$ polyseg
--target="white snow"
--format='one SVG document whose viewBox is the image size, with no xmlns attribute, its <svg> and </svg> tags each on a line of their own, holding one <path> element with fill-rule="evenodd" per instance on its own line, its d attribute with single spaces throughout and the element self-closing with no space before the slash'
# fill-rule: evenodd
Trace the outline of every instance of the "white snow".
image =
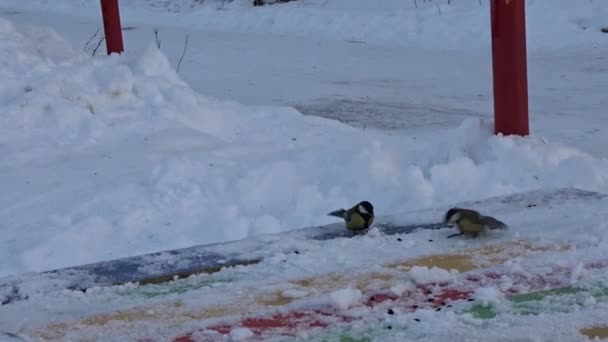
<svg viewBox="0 0 608 342">
<path fill-rule="evenodd" d="M 298 1 L 282 5 L 252 8 L 252 1 L 246 0 L 225 1 L 221 0 L 209 0 L 201 3 L 189 0 L 168 1 L 156 0 L 121 1 L 122 17 L 133 23 L 154 23 L 167 20 L 187 29 L 202 29 L 210 31 L 283 34 L 292 36 L 319 37 L 335 40 L 347 40 L 365 43 L 453 49 L 459 50 L 465 47 L 486 47 L 489 37 L 489 16 L 488 1 L 469 0 L 453 1 L 448 6 L 447 1 L 418 1 L 421 2 L 393 0 L 378 4 L 363 0 L 320 0 Z M 602 1 L 588 1 L 574 2 L 567 0 L 553 0 L 550 5 L 541 0 L 527 0 L 527 16 L 533 19 L 528 22 L 529 39 L 531 48 L 562 48 L 591 43 L 601 43 L 603 39 L 599 33 L 590 39 L 588 31 L 597 30 L 606 25 L 605 19 L 608 11 Z M 5 6 L 11 8 L 43 9 L 51 12 L 72 14 L 98 19 L 99 11 L 97 2 L 75 0 L 64 0 L 60 3 L 49 3 L 44 0 L 34 0 L 24 3 L 19 0 L 5 0 Z"/>
<path fill-rule="evenodd" d="M 81 47 L 100 26 L 99 1 L 4 0 L 0 6 L 0 209 L 0 277 L 208 243 L 233 240 L 341 221 L 325 214 L 369 199 L 379 216 L 536 189 L 574 187 L 608 193 L 607 107 L 608 35 L 599 31 L 608 25 L 607 1 L 527 0 L 531 137 L 523 138 L 492 135 L 492 93 L 488 1 L 428 1 L 308 0 L 256 8 L 248 1 L 120 0 L 126 51 L 123 55 L 105 56 L 103 43 L 95 56 Z M 322 273 L 374 269 L 382 262 L 478 245 L 488 240 L 444 240 L 440 232 L 417 232 L 399 242 L 373 228 L 367 236 L 326 242 L 276 242 L 302 251 L 298 255 L 269 250 L 264 264 L 223 269 L 221 275 L 248 278 L 231 284 L 214 284 L 214 289 L 194 290 L 191 300 L 224 302 L 249 286 Z M 490 338 L 509 327 L 508 337 L 543 336 L 573 338 L 567 324 L 586 324 L 606 317 L 594 296 L 584 302 L 588 310 L 574 320 L 555 314 L 525 320 L 508 315 L 500 329 L 429 310 L 412 313 L 424 321 L 407 327 L 408 338 L 438 341 L 448 338 Z M 599 251 L 606 248 L 606 202 L 594 206 L 504 213 L 512 231 L 492 233 L 492 237 L 566 241 L 584 247 L 570 256 L 587 261 L 589 244 Z M 117 298 L 114 290 L 96 289 L 90 292 L 67 291 L 56 298 L 32 298 L 36 305 L 62 312 L 58 319 L 150 302 Z M 48 321 L 50 316 L 24 305 L 18 315 L 3 310 L 0 329 Z M 450 282 L 458 276 L 440 268 L 413 267 L 408 274 L 415 284 Z M 337 310 L 352 308 L 366 298 L 359 289 L 348 287 L 330 293 L 329 300 Z M 504 275 L 497 287 L 477 288 L 476 301 L 499 304 L 515 280 Z M 314 303 L 312 291 L 282 286 L 281 297 Z M 415 285 L 401 278 L 388 291 L 400 296 Z M 232 339 L 248 339 L 253 332 L 247 328 L 231 330 Z M 189 45 L 178 75 L 175 70 L 182 51 L 185 34 L 189 34 Z M 571 275 L 572 283 L 590 274 L 579 265 Z M 160 27 L 161 50 L 155 48 L 153 27 Z M 512 271 L 521 267 L 522 260 L 510 260 Z M 555 331 L 534 330 L 535 326 L 555 327 Z"/>
<path fill-rule="evenodd" d="M 538 188 L 571 186 L 600 191 L 607 190 L 608 161 L 584 151 L 538 135 L 526 139 L 491 136 L 492 124 L 487 114 L 431 130 L 411 131 L 418 123 L 401 134 L 347 127 L 335 121 L 300 115 L 294 108 L 244 105 L 199 94 L 189 84 L 208 90 L 207 71 L 191 69 L 193 61 L 184 64 L 186 83 L 174 71 L 174 63 L 148 39 L 126 40 L 127 52 L 121 55 L 89 57 L 54 31 L 73 27 L 74 19 L 55 14 L 62 22 L 52 21 L 53 15 L 40 17 L 52 23 L 54 29 L 25 25 L 20 17 L 38 21 L 37 11 L 59 12 L 89 18 L 97 14 L 97 4 L 67 1 L 55 6 L 35 1 L 26 4 L 5 2 L 6 13 L 0 23 L 3 80 L 0 153 L 2 195 L 0 217 L 6 225 L 0 247 L 0 275 L 55 268 L 191 245 L 237 239 L 336 221 L 325 213 L 366 199 L 373 202 L 379 215 Z M 122 3 L 125 21 L 149 23 L 159 18 L 181 17 L 180 24 L 200 30 L 211 23 L 201 18 L 213 13 L 216 30 L 225 30 L 221 23 L 243 23 L 239 31 L 266 22 L 257 16 L 310 18 L 316 28 L 334 27 L 333 33 L 321 34 L 300 21 L 285 20 L 307 36 L 333 40 L 361 20 L 368 22 L 373 16 L 389 17 L 418 29 L 409 44 L 417 47 L 416 52 L 427 57 L 426 43 L 441 44 L 458 41 L 454 34 L 470 38 L 472 32 L 450 30 L 421 22 L 404 20 L 405 15 L 458 27 L 475 17 L 472 27 L 483 33 L 488 9 L 475 4 L 446 5 L 441 17 L 431 13 L 437 9 L 427 4 L 416 10 L 409 4 L 394 2 L 372 10 L 363 2 L 329 1 L 326 7 L 310 2 L 254 9 L 237 0 L 218 12 L 212 5 L 196 6 L 190 12 L 182 1 L 174 13 L 165 13 L 136 0 Z M 593 24 L 606 6 L 594 3 L 566 7 L 556 15 L 540 15 L 547 8 L 540 2 L 530 2 L 530 16 L 547 25 L 558 19 L 567 24 L 575 17 Z M 562 24 L 557 31 L 568 30 L 560 41 L 584 45 L 606 37 Z M 384 46 L 406 43 L 385 34 L 405 35 L 382 20 L 382 27 L 366 26 Z M 367 76 L 364 66 L 374 67 L 375 61 L 362 59 L 347 70 L 352 77 Z M 306 77 L 305 70 L 294 70 L 296 78 L 287 76 L 274 81 L 283 88 Z M 540 29 L 531 19 L 530 35 L 558 34 L 555 27 Z M 242 96 L 242 78 L 232 73 L 230 87 Z M 294 32 L 276 25 L 258 27 L 266 33 Z M 336 13 L 343 13 L 342 24 L 323 22 Z M 265 69 L 245 77 L 265 78 L 270 72 Z M 435 100 L 456 104 L 459 100 L 441 95 Z M 192 57 L 208 48 L 192 44 Z M 352 51 L 365 57 L 373 47 Z M 257 59 L 263 68 L 277 62 Z M 251 91 L 258 98 L 269 98 L 257 89 Z M 461 88 L 447 81 L 451 94 Z M 411 77 L 423 81 L 430 71 Z M 530 77 L 532 92 L 539 79 Z M 597 151 L 598 143 L 582 144 Z M 390 63 L 383 72 L 395 74 Z M 213 74 L 213 79 L 223 83 L 221 74 Z M 70 37 L 84 29 L 66 31 Z M 538 120 L 533 107 L 531 119 Z M 474 49 L 473 41 L 464 46 Z M 279 46 L 286 44 L 278 37 Z"/>
<path fill-rule="evenodd" d="M 589 296 L 584 299 L 583 304 L 585 306 L 593 306 L 597 304 L 597 301 L 595 297 L 593 296 Z"/>
<path fill-rule="evenodd" d="M 357 289 L 346 288 L 338 290 L 332 292 L 329 296 L 331 306 L 337 309 L 344 310 L 356 305 L 360 302 L 363 296 L 361 291 Z"/>
<path fill-rule="evenodd" d="M 253 333 L 250 329 L 246 328 L 237 328 L 230 331 L 229 335 L 233 341 L 242 341 L 246 340 L 251 337 L 255 335 Z"/>
<path fill-rule="evenodd" d="M 288 298 L 302 298 L 307 296 L 308 295 L 309 295 L 308 291 L 306 291 L 295 289 L 287 289 L 289 290 L 284 290 L 281 294 L 283 297 Z"/>
<path fill-rule="evenodd" d="M 498 288 L 494 287 L 480 287 L 475 290 L 473 297 L 476 301 L 485 306 L 492 304 L 499 304 L 505 300 L 504 295 Z"/>
<path fill-rule="evenodd" d="M 502 275 L 500 279 L 501 281 L 499 285 L 499 286 L 502 291 L 506 291 L 512 287 L 513 285 L 513 280 L 509 277 L 505 275 Z"/>
<path fill-rule="evenodd" d="M 448 270 L 436 267 L 429 268 L 424 266 L 413 266 L 408 273 L 414 283 L 418 284 L 437 283 L 448 283 L 453 279 L 454 275 Z"/>
<path fill-rule="evenodd" d="M 390 291 L 397 296 L 401 296 L 402 294 L 408 290 L 412 289 L 412 283 L 399 283 L 392 286 L 391 285 Z"/>
<path fill-rule="evenodd" d="M 7 224 L 0 274 L 54 268 L 196 244 L 238 239 L 248 236 L 332 222 L 325 214 L 332 209 L 346 206 L 362 199 L 371 199 L 380 214 L 547 186 L 575 186 L 598 189 L 606 188 L 606 163 L 583 152 L 534 139 L 492 137 L 490 123 L 467 118 L 461 126 L 412 141 L 372 132 L 365 132 L 331 121 L 299 114 L 292 109 L 277 107 L 248 107 L 232 102 L 223 102 L 197 94 L 175 74 L 165 56 L 151 45 L 140 53 L 94 58 L 86 57 L 50 30 L 38 29 L 19 31 L 8 21 L 2 20 L 2 43 L 6 64 L 1 73 L 11 86 L 2 88 L 5 110 L 2 117 L 3 216 Z"/>
</svg>

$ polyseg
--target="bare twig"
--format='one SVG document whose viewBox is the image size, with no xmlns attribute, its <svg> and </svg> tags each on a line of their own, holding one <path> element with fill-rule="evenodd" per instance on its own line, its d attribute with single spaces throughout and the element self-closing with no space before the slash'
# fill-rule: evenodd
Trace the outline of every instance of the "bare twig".
<svg viewBox="0 0 608 342">
<path fill-rule="evenodd" d="M 154 32 L 156 44 L 159 49 L 160 49 L 161 46 L 161 42 L 158 35 L 159 31 L 159 28 L 155 27 L 154 28 Z"/>
<path fill-rule="evenodd" d="M 188 45 L 188 34 L 186 34 L 185 37 L 184 48 L 181 56 L 178 62 L 178 63 L 177 67 L 176 72 L 179 73 L 179 71 L 181 64 L 186 52 Z"/>
<path fill-rule="evenodd" d="M 437 11 L 438 9 L 438 14 L 441 15 L 441 11 L 440 7 L 438 3 L 436 3 Z"/>
<path fill-rule="evenodd" d="M 85 51 L 91 46 L 89 46 L 93 40 L 97 37 L 100 32 L 101 28 L 99 26 L 96 31 L 94 33 L 86 42 L 83 48 L 83 51 L 87 52 Z"/>
<path fill-rule="evenodd" d="M 330 0 L 325 0 L 324 3 L 319 7 L 324 7 L 329 1 Z"/>
<path fill-rule="evenodd" d="M 102 43 L 105 41 L 105 35 L 101 37 L 92 52 L 92 56 L 95 56 Z"/>
<path fill-rule="evenodd" d="M 413 0 L 416 10 L 418 7 L 418 5 L 416 0 Z"/>
</svg>

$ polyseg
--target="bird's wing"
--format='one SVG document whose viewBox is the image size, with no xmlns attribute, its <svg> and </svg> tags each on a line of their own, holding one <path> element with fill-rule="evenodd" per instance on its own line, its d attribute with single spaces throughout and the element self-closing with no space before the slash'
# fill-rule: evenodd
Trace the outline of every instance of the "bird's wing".
<svg viewBox="0 0 608 342">
<path fill-rule="evenodd" d="M 493 217 L 489 216 L 481 216 L 481 220 L 487 228 L 492 229 L 508 229 L 507 225 L 501 221 Z"/>
</svg>

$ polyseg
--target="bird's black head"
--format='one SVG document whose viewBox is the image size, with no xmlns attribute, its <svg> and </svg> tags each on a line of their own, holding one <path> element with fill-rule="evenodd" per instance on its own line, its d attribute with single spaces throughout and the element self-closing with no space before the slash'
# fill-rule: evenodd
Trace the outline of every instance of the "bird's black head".
<svg viewBox="0 0 608 342">
<path fill-rule="evenodd" d="M 457 221 L 458 221 L 460 215 L 459 212 L 458 208 L 450 208 L 446 213 L 444 217 L 444 223 L 453 223 Z"/>
<path fill-rule="evenodd" d="M 374 216 L 374 208 L 372 204 L 370 202 L 366 201 L 361 201 L 357 206 L 357 211 L 362 214 Z"/>
</svg>

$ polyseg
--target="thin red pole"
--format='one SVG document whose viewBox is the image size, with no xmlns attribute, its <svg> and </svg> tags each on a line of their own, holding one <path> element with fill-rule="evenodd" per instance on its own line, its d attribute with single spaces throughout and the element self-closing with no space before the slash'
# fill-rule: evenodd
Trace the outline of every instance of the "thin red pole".
<svg viewBox="0 0 608 342">
<path fill-rule="evenodd" d="M 527 68 L 525 9 L 525 0 L 490 0 L 491 18 L 493 81 L 494 103 L 495 133 L 507 135 L 511 134 L 524 136 L 529 134 L 528 103 Z"/>
<path fill-rule="evenodd" d="M 101 6 L 103 21 L 106 45 L 108 55 L 112 53 L 122 53 L 124 50 L 123 45 L 121 25 L 120 21 L 118 0 L 101 0 Z"/>
</svg>

